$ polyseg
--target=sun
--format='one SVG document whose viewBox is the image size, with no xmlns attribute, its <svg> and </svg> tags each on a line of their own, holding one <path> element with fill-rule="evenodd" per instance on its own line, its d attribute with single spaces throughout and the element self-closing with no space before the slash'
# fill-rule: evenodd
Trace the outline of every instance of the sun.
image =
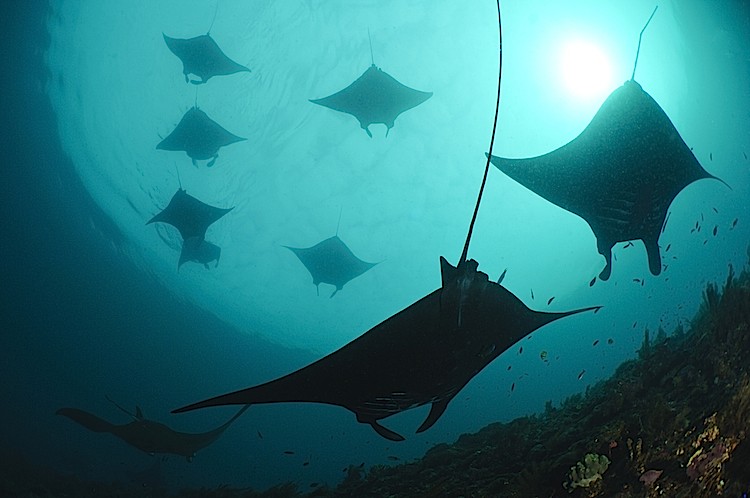
<svg viewBox="0 0 750 498">
<path fill-rule="evenodd" d="M 601 101 L 613 88 L 614 84 L 610 59 L 602 48 L 594 42 L 581 39 L 574 39 L 563 45 L 560 57 L 560 67 L 563 80 L 570 95 L 581 100 L 592 101 Z"/>
</svg>

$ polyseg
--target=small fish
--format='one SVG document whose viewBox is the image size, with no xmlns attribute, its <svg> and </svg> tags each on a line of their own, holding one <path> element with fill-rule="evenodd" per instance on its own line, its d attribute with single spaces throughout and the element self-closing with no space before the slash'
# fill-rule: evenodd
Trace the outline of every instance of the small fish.
<svg viewBox="0 0 750 498">
<path fill-rule="evenodd" d="M 518 354 L 522 354 L 523 350 L 523 346 L 522 345 L 519 349 L 519 350 Z"/>
<path fill-rule="evenodd" d="M 592 345 L 593 346 L 599 345 L 597 344 L 600 342 L 598 339 L 594 341 Z"/>
<path fill-rule="evenodd" d="M 596 277 L 594 277 L 589 283 L 589 285 L 590 287 L 594 285 L 596 281 Z"/>
<path fill-rule="evenodd" d="M 633 278 L 633 282 L 640 283 L 641 283 L 641 279 L 639 278 Z"/>
<path fill-rule="evenodd" d="M 713 211 L 718 214 L 719 212 L 716 207 L 712 207 Z"/>
<path fill-rule="evenodd" d="M 669 243 L 666 248 L 665 251 L 665 252 L 669 251 L 669 250 L 671 247 L 671 243 Z"/>
<path fill-rule="evenodd" d="M 387 455 L 387 459 L 393 461 L 398 461 L 401 459 L 397 456 L 393 455 L 389 455 L 388 457 Z"/>
<path fill-rule="evenodd" d="M 699 226 L 697 229 L 697 232 L 700 232 L 702 227 L 703 226 Z"/>
<path fill-rule="evenodd" d="M 712 161 L 712 153 L 709 154 L 710 161 Z"/>
<path fill-rule="evenodd" d="M 294 455 L 295 453 L 295 452 L 290 450 L 286 450 L 285 452 L 284 450 L 284 454 L 290 455 Z"/>
<path fill-rule="evenodd" d="M 747 155 L 743 150 L 743 155 L 746 161 L 748 159 Z"/>
<path fill-rule="evenodd" d="M 583 377 L 586 371 L 584 368 L 578 375 L 578 380 L 581 380 Z"/>
<path fill-rule="evenodd" d="M 732 223 L 731 227 L 732 229 L 735 228 L 738 222 L 738 218 L 735 218 Z"/>
<path fill-rule="evenodd" d="M 515 383 L 512 383 L 510 390 L 512 392 L 514 391 L 515 387 Z"/>
<path fill-rule="evenodd" d="M 513 366 L 509 365 L 508 364 L 507 371 L 510 371 L 512 367 Z"/>
<path fill-rule="evenodd" d="M 637 322 L 636 320 L 633 324 L 632 328 L 635 328 L 637 326 Z"/>
<path fill-rule="evenodd" d="M 699 221 L 703 222 L 704 221 L 704 217 L 702 211 L 701 214 L 701 220 Z"/>
<path fill-rule="evenodd" d="M 532 288 L 530 291 L 531 295 L 531 298 L 533 301 L 534 297 L 534 293 Z"/>
<path fill-rule="evenodd" d="M 548 361 L 548 352 L 546 351 L 541 351 L 540 355 L 540 359 L 545 362 Z"/>
<path fill-rule="evenodd" d="M 549 306 L 551 303 L 555 298 L 554 295 L 553 297 L 550 297 L 547 303 Z"/>
<path fill-rule="evenodd" d="M 612 345 L 614 342 L 615 341 L 611 338 L 610 337 L 607 341 L 608 345 Z"/>
<path fill-rule="evenodd" d="M 310 462 L 308 461 L 306 461 L 302 463 L 303 468 L 304 466 L 308 466 Z"/>
<path fill-rule="evenodd" d="M 713 235 L 716 236 L 718 231 L 718 226 L 715 226 L 713 230 Z"/>
<path fill-rule="evenodd" d="M 260 439 L 263 439 L 263 435 L 262 434 L 258 429 L 257 434 Z"/>
<path fill-rule="evenodd" d="M 498 279 L 497 282 L 499 284 L 501 284 L 505 277 L 507 272 L 507 267 L 501 274 Z"/>
</svg>

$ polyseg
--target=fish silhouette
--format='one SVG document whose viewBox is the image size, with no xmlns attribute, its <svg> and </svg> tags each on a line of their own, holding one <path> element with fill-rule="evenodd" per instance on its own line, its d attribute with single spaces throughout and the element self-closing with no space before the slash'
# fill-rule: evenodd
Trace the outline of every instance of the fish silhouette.
<svg viewBox="0 0 750 498">
<path fill-rule="evenodd" d="M 172 38 L 163 33 L 163 37 L 170 51 L 182 61 L 185 81 L 196 85 L 205 84 L 211 77 L 235 74 L 239 72 L 250 72 L 250 69 L 235 62 L 225 55 L 209 33 L 188 39 Z M 196 75 L 199 79 L 190 79 L 189 74 Z"/>
<path fill-rule="evenodd" d="M 126 424 L 116 425 L 86 411 L 74 408 L 61 408 L 55 413 L 67 417 L 88 429 L 94 432 L 106 432 L 114 435 L 134 447 L 149 454 L 162 453 L 174 454 L 186 457 L 191 462 L 197 452 L 213 443 L 233 422 L 247 410 L 248 406 L 243 407 L 224 424 L 210 431 L 202 433 L 187 433 L 175 431 L 164 424 L 147 419 L 143 415 L 141 409 L 137 406 L 135 414 L 129 412 L 110 400 L 121 410 L 131 416 L 133 420 Z"/>
<path fill-rule="evenodd" d="M 204 264 L 208 269 L 208 263 L 214 261 L 218 262 L 221 251 L 219 247 L 205 240 L 206 232 L 209 226 L 234 208 L 220 208 L 208 205 L 190 195 L 180 187 L 173 196 L 166 208 L 149 220 L 146 224 L 157 222 L 167 223 L 177 228 L 183 239 L 183 243 L 178 268 L 186 261 L 194 261 Z"/>
<path fill-rule="evenodd" d="M 210 118 L 207 114 L 195 105 L 187 111 L 173 131 L 155 147 L 160 150 L 175 151 L 184 151 L 191 158 L 193 165 L 198 166 L 197 160 L 207 160 L 207 167 L 213 166 L 218 158 L 218 152 L 220 148 L 246 139 L 232 134 Z"/>
<path fill-rule="evenodd" d="M 336 288 L 330 297 L 334 296 L 348 282 L 364 273 L 377 264 L 366 262 L 356 257 L 344 242 L 336 235 L 308 248 L 298 248 L 283 246 L 293 251 L 312 276 L 314 285 L 319 288 L 320 283 L 333 284 Z"/>
<path fill-rule="evenodd" d="M 534 158 L 514 159 L 492 156 L 491 161 L 498 169 L 525 187 L 552 203 L 583 218 L 590 226 L 596 238 L 598 251 L 605 259 L 605 266 L 598 276 L 606 281 L 611 273 L 612 249 L 615 244 L 639 239 L 643 241 L 648 257 L 649 269 L 653 275 L 659 275 L 662 267 L 658 240 L 663 228 L 670 205 L 682 190 L 695 181 L 716 178 L 705 171 L 661 107 L 635 80 L 631 78 L 607 98 L 586 128 L 572 141 L 549 153 Z"/>
</svg>

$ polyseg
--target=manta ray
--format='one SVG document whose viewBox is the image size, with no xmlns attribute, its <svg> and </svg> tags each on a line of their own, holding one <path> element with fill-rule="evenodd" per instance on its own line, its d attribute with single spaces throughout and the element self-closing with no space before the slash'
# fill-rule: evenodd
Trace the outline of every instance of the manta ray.
<svg viewBox="0 0 750 498">
<path fill-rule="evenodd" d="M 248 406 L 243 407 L 224 424 L 210 431 L 202 433 L 190 433 L 178 432 L 163 424 L 145 418 L 140 408 L 136 406 L 136 413 L 131 413 L 110 400 L 109 401 L 133 418 L 130 423 L 119 425 L 113 424 L 86 411 L 74 408 L 61 408 L 55 413 L 67 417 L 88 429 L 95 432 L 106 432 L 114 435 L 134 447 L 149 454 L 164 453 L 184 456 L 188 461 L 192 461 L 197 452 L 213 443 L 233 422 L 247 410 Z"/>
<path fill-rule="evenodd" d="M 209 226 L 232 210 L 234 208 L 220 208 L 208 205 L 190 195 L 180 187 L 173 196 L 166 208 L 147 221 L 147 225 L 156 222 L 167 223 L 177 228 L 183 240 L 182 249 L 179 261 L 178 268 L 186 261 L 195 261 L 203 264 L 208 269 L 208 263 L 216 261 L 217 266 L 221 251 L 219 247 L 205 240 L 206 232 Z"/>
<path fill-rule="evenodd" d="M 345 88 L 327 97 L 319 99 L 311 99 L 310 102 L 354 116 L 368 135 L 372 137 L 369 125 L 377 123 L 385 124 L 387 128 L 386 136 L 394 125 L 395 119 L 402 113 L 421 104 L 432 96 L 432 92 L 424 92 L 413 89 L 404 85 L 375 65 L 372 55 L 372 44 L 370 43 L 372 64 L 359 78 Z"/>
<path fill-rule="evenodd" d="M 235 74 L 239 72 L 250 72 L 250 69 L 235 62 L 225 55 L 209 33 L 188 39 L 172 38 L 163 33 L 163 37 L 170 51 L 182 61 L 185 80 L 195 85 L 205 84 L 211 77 Z M 196 75 L 199 79 L 190 79 L 189 74 Z"/>
<path fill-rule="evenodd" d="M 618 243 L 641 239 L 647 252 L 650 273 L 660 275 L 662 267 L 658 241 L 664 227 L 669 207 L 680 192 L 690 184 L 701 179 L 717 179 L 705 171 L 661 107 L 634 79 L 635 66 L 633 76 L 607 98 L 586 128 L 571 142 L 547 154 L 527 159 L 513 159 L 491 156 L 491 163 L 511 178 L 550 202 L 583 218 L 590 226 L 597 240 L 598 251 L 605 259 L 605 266 L 598 276 L 606 281 L 611 273 L 612 247 Z M 656 8 L 641 32 L 641 38 L 656 10 Z"/>
<path fill-rule="evenodd" d="M 364 273 L 377 264 L 366 262 L 356 257 L 346 244 L 336 235 L 308 248 L 298 248 L 283 246 L 293 251 L 312 276 L 313 284 L 319 289 L 320 283 L 333 284 L 336 288 L 330 297 L 332 298 L 346 283 Z"/>
<path fill-rule="evenodd" d="M 546 324 L 571 315 L 599 308 L 593 307 L 558 313 L 539 312 L 530 309 L 509 291 L 478 270 L 478 262 L 466 258 L 489 167 L 487 159 L 483 180 L 462 254 L 456 267 L 440 257 L 442 286 L 374 327 L 340 349 L 299 370 L 272 381 L 198 402 L 175 410 L 179 412 L 220 405 L 290 402 L 324 403 L 343 407 L 353 412 L 360 423 L 370 425 L 380 436 L 393 441 L 401 441 L 405 437 L 380 424 L 381 420 L 406 410 L 427 404 L 431 405 L 429 413 L 416 432 L 422 432 L 433 426 L 445 411 L 451 401 L 472 378 L 502 353 L 530 333 Z M 500 81 L 499 75 L 495 120 L 499 109 Z M 491 151 L 495 133 L 495 123 L 490 146 Z M 502 67 L 501 52 L 498 66 Z M 497 6 L 499 22 L 499 0 Z"/>
<path fill-rule="evenodd" d="M 192 160 L 193 165 L 198 166 L 197 160 L 208 160 L 207 167 L 213 166 L 218 158 L 218 152 L 220 148 L 246 139 L 232 134 L 210 118 L 207 114 L 195 105 L 187 111 L 173 131 L 155 147 L 160 150 L 175 151 L 184 151 Z"/>
</svg>

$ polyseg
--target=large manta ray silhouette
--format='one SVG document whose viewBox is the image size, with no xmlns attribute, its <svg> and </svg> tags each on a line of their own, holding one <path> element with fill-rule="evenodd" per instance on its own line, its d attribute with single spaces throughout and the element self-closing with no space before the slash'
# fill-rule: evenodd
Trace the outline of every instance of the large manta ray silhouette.
<svg viewBox="0 0 750 498">
<path fill-rule="evenodd" d="M 394 125 L 395 119 L 402 113 L 422 103 L 431 97 L 434 93 L 419 91 L 404 85 L 375 65 L 372 55 L 372 44 L 370 40 L 370 47 L 372 64 L 360 77 L 344 89 L 327 97 L 319 99 L 311 99 L 310 102 L 338 111 L 353 115 L 359 122 L 368 135 L 373 137 L 368 125 L 378 123 L 385 124 L 387 128 L 386 136 Z"/>
<path fill-rule="evenodd" d="M 173 196 L 166 208 L 147 221 L 147 225 L 156 222 L 161 222 L 169 224 L 177 228 L 183 239 L 183 243 L 178 268 L 186 261 L 194 261 L 204 264 L 208 269 L 208 263 L 215 260 L 217 264 L 220 256 L 220 248 L 209 242 L 205 241 L 206 232 L 209 226 L 234 208 L 220 208 L 208 205 L 190 195 L 180 187 Z"/>
<path fill-rule="evenodd" d="M 298 248 L 283 246 L 293 251 L 312 276 L 314 285 L 319 289 L 320 283 L 333 284 L 336 288 L 330 297 L 332 298 L 346 283 L 364 273 L 377 264 L 366 262 L 356 257 L 346 244 L 336 235 L 308 248 Z"/>
<path fill-rule="evenodd" d="M 121 410 L 131 416 L 133 420 L 127 424 L 117 425 L 107 421 L 86 411 L 74 408 L 61 408 L 55 413 L 67 417 L 88 429 L 95 432 L 106 432 L 114 435 L 134 447 L 149 454 L 160 453 L 174 454 L 186 457 L 191 462 L 197 452 L 213 443 L 234 421 L 246 411 L 249 406 L 244 406 L 224 424 L 210 431 L 202 433 L 187 433 L 175 431 L 166 425 L 145 418 L 140 408 L 136 406 L 136 414 L 131 413 L 110 400 Z"/>
<path fill-rule="evenodd" d="M 209 34 L 209 33 L 188 39 L 172 38 L 163 33 L 163 37 L 170 51 L 182 61 L 185 81 L 196 85 L 204 84 L 213 76 L 231 75 L 240 72 L 250 72 L 250 69 L 235 62 L 226 56 Z M 193 74 L 199 77 L 199 80 L 189 78 L 188 74 Z"/>
<path fill-rule="evenodd" d="M 606 263 L 599 276 L 604 281 L 611 275 L 612 248 L 617 243 L 641 239 L 647 252 L 650 272 L 659 276 L 662 266 L 658 241 L 670 206 L 677 195 L 690 184 L 700 179 L 715 178 L 704 170 L 660 106 L 635 80 L 631 78 L 609 96 L 581 134 L 569 143 L 550 153 L 527 159 L 511 159 L 493 156 L 490 161 L 502 172 L 545 199 L 583 218 L 590 226 L 597 240 L 598 252 L 604 256 Z"/>
<path fill-rule="evenodd" d="M 485 273 L 478 271 L 478 262 L 466 259 L 470 240 L 489 168 L 488 160 L 466 241 L 458 266 L 454 267 L 440 257 L 442 286 L 338 350 L 302 369 L 266 383 L 199 402 L 174 410 L 180 412 L 217 405 L 292 402 L 314 402 L 341 406 L 353 412 L 359 422 L 368 424 L 382 437 L 395 441 L 404 440 L 403 436 L 381 425 L 379 421 L 397 413 L 426 404 L 431 404 L 430 412 L 416 432 L 426 431 L 438 420 L 457 393 L 481 370 L 520 339 L 543 325 L 566 316 L 598 308 L 587 308 L 561 313 L 548 313 L 533 311 L 501 285 L 490 281 Z M 495 119 L 499 108 L 499 77 Z M 494 141 L 494 127 L 489 150 Z"/>
<path fill-rule="evenodd" d="M 192 160 L 193 165 L 198 166 L 197 160 L 208 160 L 207 166 L 210 167 L 214 165 L 218 156 L 218 150 L 222 147 L 247 139 L 232 134 L 210 118 L 205 112 L 194 106 L 186 112 L 174 130 L 155 147 L 160 150 L 177 151 L 184 151 Z"/>
</svg>

